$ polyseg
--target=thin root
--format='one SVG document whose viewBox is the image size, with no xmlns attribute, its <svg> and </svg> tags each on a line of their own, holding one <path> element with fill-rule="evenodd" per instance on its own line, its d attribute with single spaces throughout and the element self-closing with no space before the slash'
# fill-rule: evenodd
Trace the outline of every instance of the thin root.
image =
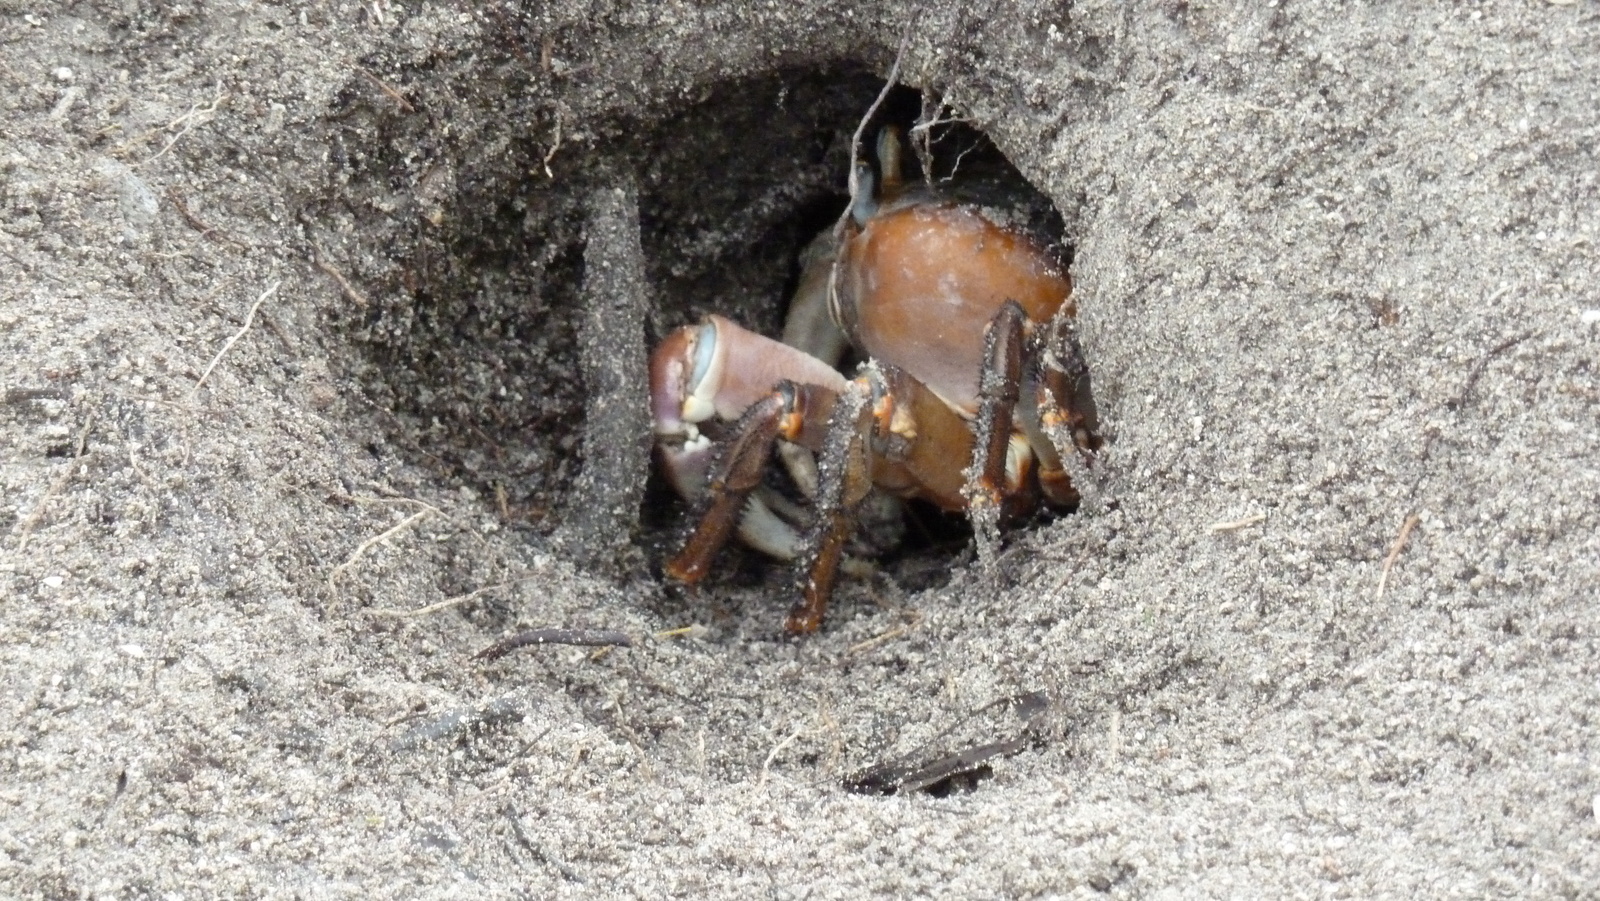
<svg viewBox="0 0 1600 901">
<path fill-rule="evenodd" d="M 1263 513 L 1257 513 L 1239 519 L 1214 523 L 1209 528 L 1209 532 L 1216 533 L 1238 531 L 1265 521 L 1268 517 Z"/>
<path fill-rule="evenodd" d="M 430 507 L 414 514 L 391 528 L 359 545 L 346 561 L 334 569 L 327 578 L 330 591 L 337 591 L 336 584 L 338 577 L 349 570 L 371 548 L 416 525 L 436 512 Z"/>
<path fill-rule="evenodd" d="M 705 625 L 695 624 L 653 633 L 652 638 L 659 641 L 674 638 L 684 637 L 689 638 L 700 638 L 709 633 L 709 629 Z"/>
<path fill-rule="evenodd" d="M 900 624 L 878 635 L 860 642 L 847 648 L 846 655 L 854 655 L 861 652 L 905 635 L 910 631 L 910 625 Z"/>
<path fill-rule="evenodd" d="M 204 238 L 213 241 L 231 244 L 242 249 L 250 249 L 249 245 L 230 236 L 221 230 L 206 223 L 191 210 L 183 196 L 176 188 L 168 188 L 167 197 L 184 220 Z"/>
<path fill-rule="evenodd" d="M 833 227 L 834 243 L 836 247 L 841 243 L 850 217 L 857 204 L 861 187 L 857 169 L 860 158 L 861 141 L 870 121 L 898 82 L 900 69 L 908 48 L 917 18 L 914 14 L 904 30 L 902 39 L 884 86 L 858 124 L 851 141 L 848 181 L 849 202 Z M 841 269 L 838 256 L 836 258 L 830 272 L 828 290 L 830 301 L 838 296 Z"/>
<path fill-rule="evenodd" d="M 538 577 L 538 575 L 530 575 L 524 577 L 481 587 L 473 591 L 415 609 L 380 608 L 366 611 L 369 615 L 394 618 L 413 618 L 432 614 L 466 604 L 487 593 L 511 587 Z"/>
<path fill-rule="evenodd" d="M 218 81 L 215 98 L 208 107 L 201 107 L 198 103 L 191 106 L 189 111 L 168 123 L 165 127 L 169 129 L 182 124 L 183 128 L 171 137 L 157 153 L 137 165 L 144 166 L 154 162 L 171 150 L 174 145 L 192 129 L 200 116 L 214 114 L 225 96 L 222 91 L 222 83 Z"/>
<path fill-rule="evenodd" d="M 318 268 L 337 282 L 345 296 L 359 307 L 364 308 L 369 306 L 369 302 L 348 280 L 341 271 L 325 261 L 324 256 L 320 249 L 313 246 L 313 262 Z"/>
<path fill-rule="evenodd" d="M 543 157 L 542 164 L 545 173 L 548 178 L 553 180 L 554 176 L 550 167 L 550 163 L 561 146 L 563 139 L 562 131 L 563 123 L 563 118 L 560 110 L 557 110 L 552 145 Z"/>
<path fill-rule="evenodd" d="M 475 660 L 492 661 L 520 648 L 550 644 L 608 649 L 614 647 L 632 647 L 634 643 L 627 634 L 617 630 L 598 629 L 545 628 L 524 631 L 511 636 L 494 644 L 474 655 Z"/>
<path fill-rule="evenodd" d="M 1411 533 L 1420 521 L 1420 517 L 1414 513 L 1407 516 L 1384 562 L 1375 594 L 1375 599 L 1381 599 L 1385 591 L 1390 574 L 1406 544 Z"/>
<path fill-rule="evenodd" d="M 357 70 L 388 96 L 399 104 L 404 111 L 409 114 L 417 112 L 415 107 L 396 89 L 377 77 L 374 73 L 363 67 L 357 66 Z"/>
<path fill-rule="evenodd" d="M 227 340 L 203 371 L 191 393 L 191 399 L 198 395 L 200 389 L 222 358 L 249 330 L 260 307 L 264 301 L 278 290 L 282 281 L 275 281 L 258 297 L 251 306 L 241 328 Z"/>
<path fill-rule="evenodd" d="M 783 750 L 806 732 L 805 726 L 797 729 L 786 738 L 777 744 L 769 753 L 763 763 L 756 788 L 760 789 L 765 786 L 771 766 Z"/>
</svg>

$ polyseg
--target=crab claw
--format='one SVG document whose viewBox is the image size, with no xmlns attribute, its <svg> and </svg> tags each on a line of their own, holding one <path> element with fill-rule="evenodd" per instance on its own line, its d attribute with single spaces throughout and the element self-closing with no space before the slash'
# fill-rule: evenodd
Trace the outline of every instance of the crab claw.
<svg viewBox="0 0 1600 901">
<path fill-rule="evenodd" d="M 677 329 L 655 349 L 650 366 L 653 422 L 657 436 L 695 435 L 697 425 L 713 417 L 730 422 L 738 419 L 750 405 L 768 395 L 777 383 L 788 381 L 842 391 L 848 381 L 829 365 L 801 351 L 745 329 L 722 316 L 712 314 L 698 325 Z"/>
<path fill-rule="evenodd" d="M 731 423 L 739 419 L 748 407 L 773 393 L 774 386 L 786 382 L 816 386 L 837 395 L 849 382 L 826 363 L 799 350 L 747 330 L 720 316 L 710 315 L 698 325 L 677 329 L 657 346 L 650 361 L 652 421 L 664 472 L 676 491 L 691 502 L 704 497 L 716 448 L 699 427 L 712 418 Z M 751 497 L 739 524 L 740 533 L 747 543 L 775 557 L 787 559 L 796 555 L 802 543 L 797 531 L 757 497 Z M 824 409 L 786 426 L 786 437 L 804 442 L 818 442 L 826 421 Z"/>
<path fill-rule="evenodd" d="M 724 317 L 710 314 L 701 324 L 678 329 L 656 348 L 650 365 L 653 426 L 659 439 L 681 436 L 693 439 L 698 433 L 697 425 L 714 417 L 730 423 L 738 419 L 751 405 L 772 393 L 773 387 L 785 381 L 824 388 L 837 394 L 848 384 L 844 376 L 825 363 L 797 349 L 742 328 Z"/>
</svg>

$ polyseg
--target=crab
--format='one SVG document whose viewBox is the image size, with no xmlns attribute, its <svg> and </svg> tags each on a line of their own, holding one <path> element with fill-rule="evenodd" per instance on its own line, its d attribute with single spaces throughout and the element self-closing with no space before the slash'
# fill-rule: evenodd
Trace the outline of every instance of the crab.
<svg viewBox="0 0 1600 901">
<path fill-rule="evenodd" d="M 877 171 L 864 162 L 856 164 L 857 190 L 839 225 L 820 234 L 802 256 L 802 274 L 781 341 L 759 335 L 718 314 L 672 332 L 653 350 L 650 366 L 652 420 L 659 467 L 673 488 L 699 508 L 682 548 L 663 565 L 667 577 L 692 586 L 707 576 L 718 553 L 735 535 L 752 549 L 801 566 L 800 595 L 785 624 L 791 634 L 813 633 L 823 620 L 859 510 L 870 496 L 920 499 L 946 511 L 966 511 L 982 548 L 1002 522 L 1045 505 L 1068 509 L 1079 501 L 1069 473 L 1097 447 L 1094 406 L 1072 323 L 1071 281 L 1058 260 L 1024 231 L 1000 223 L 987 209 L 902 180 L 899 135 L 885 128 L 876 143 Z M 802 498 L 772 488 L 766 471 L 780 460 Z M 850 350 L 865 359 L 852 379 L 836 368 Z"/>
</svg>

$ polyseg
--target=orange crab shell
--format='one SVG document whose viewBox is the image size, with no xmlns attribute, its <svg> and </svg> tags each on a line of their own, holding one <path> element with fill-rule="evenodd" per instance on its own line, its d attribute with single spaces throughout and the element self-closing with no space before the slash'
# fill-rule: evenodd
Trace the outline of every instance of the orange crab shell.
<svg viewBox="0 0 1600 901">
<path fill-rule="evenodd" d="M 972 207 L 950 203 L 907 202 L 879 212 L 844 242 L 836 317 L 853 342 L 869 356 L 904 370 L 968 417 L 976 412 L 986 328 L 1007 299 L 1017 301 L 1031 323 L 1045 323 L 1065 307 L 1070 315 L 1071 280 L 1036 243 L 1022 233 L 996 224 Z"/>
</svg>

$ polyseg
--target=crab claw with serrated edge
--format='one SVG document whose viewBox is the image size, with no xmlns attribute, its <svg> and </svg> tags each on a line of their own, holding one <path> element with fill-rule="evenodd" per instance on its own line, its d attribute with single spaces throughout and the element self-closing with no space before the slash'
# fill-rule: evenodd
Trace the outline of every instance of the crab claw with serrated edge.
<svg viewBox="0 0 1600 901">
<path fill-rule="evenodd" d="M 711 418 L 730 423 L 738 420 L 751 405 L 770 394 L 774 385 L 785 380 L 821 387 L 836 394 L 847 386 L 847 380 L 829 365 L 801 351 L 745 329 L 722 316 L 709 315 L 699 324 L 678 329 L 658 345 L 650 361 L 652 420 L 663 471 L 679 495 L 695 501 L 704 497 L 716 447 L 699 426 Z M 782 560 L 793 560 L 802 550 L 803 539 L 793 524 L 778 515 L 757 495 L 749 498 L 738 526 L 740 537 L 757 550 Z M 786 437 L 803 444 L 819 444 L 826 419 L 826 410 L 785 426 Z"/>
</svg>

